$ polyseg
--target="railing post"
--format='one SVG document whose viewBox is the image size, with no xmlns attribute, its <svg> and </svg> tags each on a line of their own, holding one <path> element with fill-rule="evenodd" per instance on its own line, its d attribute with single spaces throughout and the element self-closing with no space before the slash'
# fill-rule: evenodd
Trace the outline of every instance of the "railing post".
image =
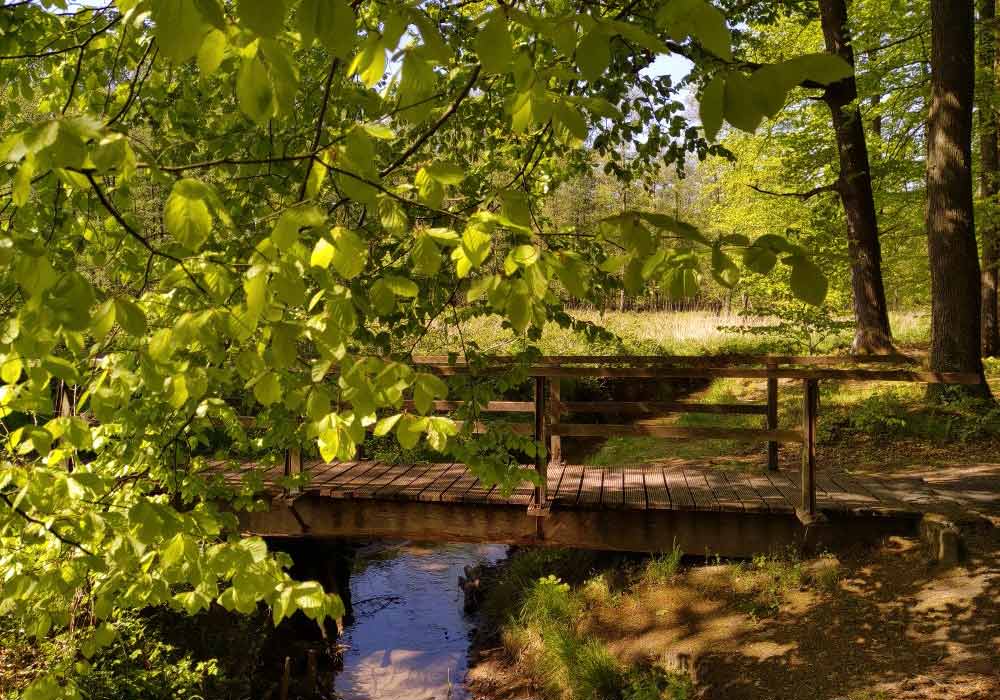
<svg viewBox="0 0 1000 700">
<path fill-rule="evenodd" d="M 301 455 L 301 450 L 297 447 L 286 449 L 285 456 L 284 473 L 285 477 L 301 474 L 302 470 Z M 298 494 L 300 490 L 297 486 L 287 490 L 289 495 Z"/>
<path fill-rule="evenodd" d="M 56 391 L 54 411 L 56 416 L 60 418 L 68 418 L 74 416 L 76 412 L 75 390 L 68 385 L 65 381 L 60 381 L 57 386 Z M 74 462 L 72 457 L 65 459 L 65 465 L 68 472 L 74 471 Z"/>
<path fill-rule="evenodd" d="M 546 447 L 546 429 L 547 419 L 545 401 L 546 378 L 542 376 L 535 376 L 534 436 L 536 444 L 536 451 L 535 468 L 540 480 L 539 484 L 535 486 L 533 503 L 534 509 L 543 510 L 547 503 L 547 468 L 548 460 L 545 453 Z"/>
<path fill-rule="evenodd" d="M 778 381 L 776 377 L 767 377 L 767 400 L 766 429 L 775 431 L 778 427 Z M 768 441 L 768 469 L 775 472 L 778 468 L 778 455 L 779 443 L 775 441 Z M 767 364 L 767 369 L 772 370 L 777 369 L 777 363 L 770 361 Z"/>
<path fill-rule="evenodd" d="M 557 377 L 549 379 L 549 420 L 551 424 L 560 422 L 562 413 L 561 406 L 561 392 L 560 379 Z M 558 435 L 550 435 L 549 440 L 549 463 L 559 464 L 562 462 L 561 443 L 561 437 Z"/>
<path fill-rule="evenodd" d="M 803 379 L 803 423 L 802 428 L 803 434 L 801 476 L 801 513 L 808 518 L 814 518 L 816 514 L 815 489 L 816 436 L 819 393 L 817 379 Z"/>
</svg>

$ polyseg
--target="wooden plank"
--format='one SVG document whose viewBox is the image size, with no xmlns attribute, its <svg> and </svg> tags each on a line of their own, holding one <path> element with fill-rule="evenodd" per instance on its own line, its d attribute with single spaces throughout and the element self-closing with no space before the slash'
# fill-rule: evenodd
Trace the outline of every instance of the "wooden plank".
<svg viewBox="0 0 1000 700">
<path fill-rule="evenodd" d="M 561 403 L 565 412 L 590 413 L 641 414 L 658 413 L 695 413 L 718 414 L 766 414 L 767 407 L 761 404 L 739 403 L 723 403 L 713 404 L 679 401 L 569 401 Z"/>
<path fill-rule="evenodd" d="M 647 508 L 654 509 L 669 509 L 671 505 L 670 493 L 664 477 L 663 469 L 658 467 L 653 467 L 644 469 L 644 481 L 647 504 Z"/>
<path fill-rule="evenodd" d="M 634 467 L 624 467 L 623 472 L 624 496 L 624 504 L 626 508 L 637 509 L 643 509 L 647 508 L 647 501 L 646 488 L 643 469 Z"/>
<path fill-rule="evenodd" d="M 583 424 L 562 423 L 551 426 L 551 432 L 562 436 L 585 437 L 646 436 L 670 438 L 724 439 L 757 442 L 772 440 L 779 442 L 802 442 L 801 432 L 794 430 L 771 430 L 740 428 L 657 426 L 613 424 Z"/>
<path fill-rule="evenodd" d="M 456 502 L 463 501 L 466 493 L 478 479 L 466 465 L 465 471 L 460 478 L 441 494 L 440 500 L 447 502 Z"/>
<path fill-rule="evenodd" d="M 394 465 L 378 462 L 366 472 L 355 477 L 349 482 L 338 487 L 334 490 L 329 492 L 325 490 L 321 491 L 324 495 L 329 495 L 334 498 L 354 498 L 357 490 L 363 487 L 392 469 Z"/>
<path fill-rule="evenodd" d="M 865 483 L 842 471 L 827 472 L 827 477 L 846 492 L 851 494 L 853 499 L 863 504 L 872 505 L 877 505 L 881 503 L 880 499 Z"/>
<path fill-rule="evenodd" d="M 789 477 L 796 473 L 787 471 L 776 471 L 762 475 L 770 481 L 773 486 L 782 496 L 787 504 L 793 511 L 799 507 L 799 501 L 800 495 L 798 487 Z"/>
<path fill-rule="evenodd" d="M 472 430 L 473 433 L 480 434 L 487 432 L 491 427 L 497 427 L 502 426 L 516 434 L 523 435 L 532 435 L 534 427 L 533 423 L 508 421 L 492 423 L 481 421 L 475 421 Z M 465 421 L 454 421 L 459 430 L 464 429 Z"/>
<path fill-rule="evenodd" d="M 735 491 L 730 485 L 724 474 L 714 469 L 709 468 L 703 470 L 703 474 L 707 482 L 721 509 L 732 511 L 743 511 L 744 507 L 743 503 Z"/>
<path fill-rule="evenodd" d="M 744 510 L 748 512 L 770 512 L 767 504 L 760 495 L 750 484 L 746 479 L 743 473 L 727 471 L 719 472 L 726 480 L 729 486 L 741 503 Z"/>
<path fill-rule="evenodd" d="M 417 500 L 424 501 L 439 501 L 443 493 L 466 472 L 467 468 L 464 464 L 457 463 L 453 463 L 439 475 L 418 494 Z"/>
<path fill-rule="evenodd" d="M 601 505 L 608 508 L 620 508 L 624 506 L 624 476 L 620 467 L 605 467 L 604 471 L 601 495 Z"/>
<path fill-rule="evenodd" d="M 579 494 L 585 468 L 581 465 L 567 465 L 563 467 L 562 477 L 556 495 L 556 501 L 565 505 L 575 505 Z"/>
<path fill-rule="evenodd" d="M 400 488 L 395 494 L 396 497 L 407 500 L 416 500 L 421 492 L 432 483 L 448 469 L 452 463 L 433 463 L 423 472 L 404 487 Z"/>
<path fill-rule="evenodd" d="M 503 413 L 507 412 L 524 413 L 532 413 L 534 410 L 534 403 L 529 401 L 490 401 L 484 406 L 480 406 L 480 410 L 484 412 L 490 412 Z M 436 411 L 454 411 L 468 403 L 464 401 L 441 401 L 433 401 L 433 409 Z M 414 401 L 406 399 L 403 403 L 403 407 L 407 409 L 413 409 L 416 407 Z"/>
<path fill-rule="evenodd" d="M 405 468 L 405 472 L 393 481 L 378 490 L 375 494 L 375 498 L 386 499 L 398 498 L 403 490 L 411 486 L 415 480 L 432 468 L 432 463 L 423 462 L 407 465 L 399 465 Z"/>
<path fill-rule="evenodd" d="M 767 369 L 719 367 L 694 367 L 690 368 L 660 367 L 591 367 L 535 366 L 526 369 L 526 374 L 535 377 L 594 377 L 617 378 L 734 378 L 765 379 L 771 377 L 782 379 L 860 381 L 873 381 L 939 383 L 975 385 L 980 383 L 980 376 L 974 373 L 940 372 L 917 370 L 791 368 Z M 468 368 L 454 366 L 427 365 L 426 367 L 443 376 L 455 376 L 469 374 Z M 510 369 L 503 367 L 487 367 L 478 372 L 482 375 L 507 373 Z"/>
<path fill-rule="evenodd" d="M 304 471 L 309 474 L 309 483 L 308 487 L 312 487 L 324 481 L 327 477 L 331 478 L 342 469 L 345 463 L 339 462 L 321 462 L 313 461 L 304 466 Z M 347 464 L 353 464 L 352 461 Z"/>
<path fill-rule="evenodd" d="M 683 474 L 696 509 L 705 510 L 719 510 L 719 503 L 712 492 L 704 475 L 701 471 L 697 470 L 681 469 L 682 475 Z"/>
<path fill-rule="evenodd" d="M 547 469 L 547 492 L 549 500 L 552 500 L 558 489 L 560 483 L 565 471 L 564 465 L 550 462 Z"/>
<path fill-rule="evenodd" d="M 585 467 L 577 501 L 578 505 L 585 505 L 587 506 L 600 505 L 603 480 L 604 476 L 604 469 L 596 467 Z"/>
<path fill-rule="evenodd" d="M 349 468 L 339 471 L 336 475 L 320 484 L 320 490 L 324 492 L 329 489 L 339 488 L 349 482 L 354 478 L 362 474 L 378 463 L 374 461 L 358 461 L 351 464 Z"/>
<path fill-rule="evenodd" d="M 793 512 L 794 508 L 774 485 L 766 475 L 754 474 L 743 474 L 744 478 L 747 482 L 759 495 L 770 512 L 779 513 Z"/>
<path fill-rule="evenodd" d="M 401 465 L 390 465 L 389 468 L 377 476 L 358 487 L 353 489 L 352 494 L 354 498 L 373 498 L 378 491 L 386 487 L 397 479 L 405 475 L 412 466 L 403 464 Z"/>
<path fill-rule="evenodd" d="M 839 507 L 849 511 L 859 506 L 878 504 L 877 500 L 866 494 L 852 490 L 841 485 L 829 472 L 823 470 L 816 473 L 816 482 L 826 493 L 828 498 Z"/>
<path fill-rule="evenodd" d="M 497 488 L 496 485 L 485 486 L 481 480 L 477 479 L 474 483 L 464 495 L 463 502 L 475 502 L 480 503 L 487 502 L 491 493 Z"/>
<path fill-rule="evenodd" d="M 679 510 L 691 510 L 697 507 L 689 489 L 682 469 L 678 468 L 674 469 L 670 469 L 664 468 L 663 472 L 665 483 L 668 489 L 671 502 L 671 508 Z"/>
<path fill-rule="evenodd" d="M 548 425 L 556 424 L 560 422 L 561 416 L 564 411 L 561 399 L 561 383 L 558 378 L 554 378 L 549 381 Z M 563 460 L 562 455 L 561 437 L 550 433 L 549 440 L 549 459 L 550 463 L 562 464 Z"/>
<path fill-rule="evenodd" d="M 550 355 L 538 359 L 534 364 L 543 365 L 587 364 L 605 365 L 620 364 L 698 366 L 767 365 L 831 366 L 849 364 L 919 364 L 919 358 L 903 354 L 877 355 L 824 355 L 809 356 L 736 354 L 714 355 L 664 355 L 644 356 L 622 355 Z M 449 365 L 449 357 L 444 355 L 413 356 L 414 364 Z M 482 358 L 485 364 L 513 364 L 516 359 L 510 356 L 494 356 Z M 463 359 L 455 359 L 454 366 L 467 366 Z"/>
</svg>

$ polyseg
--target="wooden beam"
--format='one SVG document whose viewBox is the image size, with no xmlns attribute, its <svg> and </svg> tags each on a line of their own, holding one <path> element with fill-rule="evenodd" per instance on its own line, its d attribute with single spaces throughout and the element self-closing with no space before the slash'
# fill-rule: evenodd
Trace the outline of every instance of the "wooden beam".
<svg viewBox="0 0 1000 700">
<path fill-rule="evenodd" d="M 816 515 L 815 472 L 816 450 L 816 432 L 819 394 L 817 379 L 805 379 L 803 383 L 803 407 L 801 483 L 801 509 L 805 521 L 813 519 Z"/>
<path fill-rule="evenodd" d="M 453 502 L 424 502 L 358 499 L 336 500 L 308 493 L 293 502 L 274 501 L 269 511 L 239 512 L 240 526 L 243 533 L 277 537 L 396 538 L 444 542 L 481 542 L 643 552 L 668 551 L 676 544 L 683 552 L 703 556 L 707 552 L 724 556 L 745 557 L 761 553 L 782 551 L 801 542 L 802 528 L 793 513 L 734 513 L 718 511 L 618 510 L 552 508 L 545 518 L 529 516 L 523 506 Z"/>
<path fill-rule="evenodd" d="M 741 365 L 792 365 L 810 367 L 869 364 L 919 364 L 919 359 L 903 354 L 881 355 L 838 355 L 816 356 L 733 354 L 718 355 L 665 355 L 643 356 L 573 355 L 548 355 L 535 361 L 535 366 L 581 364 L 608 365 L 665 365 L 695 367 L 715 367 Z M 412 361 L 417 364 L 468 366 L 463 358 L 451 363 L 446 355 L 413 356 Z M 507 365 L 516 364 L 516 358 L 509 356 L 486 356 L 481 359 L 484 364 Z"/>
<path fill-rule="evenodd" d="M 909 370 L 837 369 L 796 369 L 792 368 L 784 369 L 713 367 L 678 368 L 674 367 L 590 367 L 534 366 L 525 369 L 528 376 L 539 377 L 668 378 L 738 378 L 761 379 L 771 378 L 784 379 L 819 379 L 849 381 L 886 381 L 959 384 L 972 385 L 980 383 L 980 377 L 974 373 L 940 372 Z M 443 376 L 455 376 L 469 374 L 471 368 L 451 365 L 426 365 L 427 368 Z M 483 368 L 482 374 L 497 374 L 509 372 L 509 367 L 496 366 Z"/>
<path fill-rule="evenodd" d="M 559 423 L 565 406 L 561 400 L 561 380 L 558 378 L 554 378 L 549 381 L 549 405 L 548 420 L 549 426 Z M 549 447 L 549 463 L 562 464 L 561 437 L 550 432 Z"/>
<path fill-rule="evenodd" d="M 778 379 L 770 376 L 767 380 L 766 429 L 775 431 L 778 427 Z M 779 443 L 775 441 L 768 441 L 768 469 L 773 471 L 778 469 L 778 459 Z M 768 369 L 777 369 L 777 364 L 768 364 Z"/>
<path fill-rule="evenodd" d="M 767 410 L 766 404 L 726 403 L 712 404 L 678 401 L 569 401 L 560 403 L 564 412 L 587 413 L 612 413 L 635 414 L 660 413 L 695 413 L 718 414 L 765 414 Z"/>
<path fill-rule="evenodd" d="M 530 413 L 534 411 L 534 402 L 530 401 L 489 401 L 481 410 L 488 412 L 517 412 Z M 454 411 L 468 403 L 464 401 L 434 401 L 433 406 L 435 411 Z M 405 400 L 403 403 L 403 408 L 410 409 L 415 409 L 415 402 L 411 400 Z"/>
<path fill-rule="evenodd" d="M 561 423 L 550 426 L 552 434 L 571 437 L 653 436 L 651 437 L 676 438 L 726 439 L 754 442 L 773 441 L 785 443 L 799 443 L 803 441 L 801 433 L 796 430 L 771 430 L 740 428 L 712 427 L 643 426 L 616 424 L 582 424 Z"/>
<path fill-rule="evenodd" d="M 547 468 L 548 462 L 547 453 L 548 424 L 545 400 L 546 378 L 540 376 L 535 378 L 534 435 L 536 451 L 535 462 L 535 470 L 539 481 L 534 488 L 533 506 L 538 512 L 542 512 L 546 509 L 547 501 Z"/>
</svg>

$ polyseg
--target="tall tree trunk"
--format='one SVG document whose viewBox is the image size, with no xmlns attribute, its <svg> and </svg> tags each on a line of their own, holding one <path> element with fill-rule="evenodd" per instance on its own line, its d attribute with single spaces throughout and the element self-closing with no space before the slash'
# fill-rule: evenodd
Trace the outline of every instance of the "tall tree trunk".
<svg viewBox="0 0 1000 700">
<path fill-rule="evenodd" d="M 824 100 L 830 109 L 837 142 L 840 164 L 838 187 L 848 224 L 848 248 L 850 260 L 854 310 L 857 324 L 852 350 L 858 353 L 888 353 L 894 351 L 881 270 L 881 253 L 866 139 L 860 114 L 856 105 L 857 91 L 854 75 L 827 87 L 824 93 Z M 827 50 L 840 56 L 853 66 L 854 55 L 847 26 L 846 0 L 819 0 L 822 27 Z"/>
<path fill-rule="evenodd" d="M 971 158 L 975 72 L 974 0 L 931 0 L 932 45 L 931 66 L 931 99 L 928 123 L 927 196 L 926 224 L 931 278 L 932 316 L 931 368 L 936 371 L 972 372 L 983 376 L 981 354 L 980 272 L 973 217 L 973 182 Z M 989 388 L 984 384 L 967 388 L 970 394 L 989 395 Z M 941 393 L 941 385 L 932 385 L 932 395 Z"/>
<path fill-rule="evenodd" d="M 998 67 L 996 45 L 996 0 L 981 0 L 979 29 L 980 41 L 979 61 L 983 77 L 979 94 L 980 140 L 981 159 L 980 178 L 980 196 L 984 200 L 986 216 L 980 222 L 979 229 L 982 240 L 982 273 L 981 277 L 982 313 L 982 353 L 986 358 L 1000 354 L 1000 320 L 998 316 L 998 292 L 1000 253 L 1000 233 L 997 226 L 997 195 L 1000 182 L 1000 158 L 998 152 L 1000 137 L 995 106 Z"/>
</svg>

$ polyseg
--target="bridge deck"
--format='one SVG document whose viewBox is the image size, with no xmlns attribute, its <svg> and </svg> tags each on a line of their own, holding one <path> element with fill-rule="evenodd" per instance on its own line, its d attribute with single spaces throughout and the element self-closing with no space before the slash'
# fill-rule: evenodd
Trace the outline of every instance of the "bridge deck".
<svg viewBox="0 0 1000 700">
<path fill-rule="evenodd" d="M 463 463 L 388 464 L 374 461 L 336 463 L 305 463 L 302 470 L 310 474 L 309 484 L 292 497 L 286 497 L 276 483 L 284 466 L 274 466 L 264 473 L 265 486 L 272 499 L 271 511 L 243 515 L 243 526 L 248 532 L 276 536 L 404 537 L 437 540 L 488 541 L 649 551 L 670 548 L 675 541 L 687 552 L 744 555 L 801 543 L 806 533 L 794 514 L 802 490 L 798 471 L 748 473 L 705 468 L 634 465 L 600 467 L 550 464 L 548 472 L 549 516 L 536 518 L 528 514 L 533 488 L 527 480 L 508 494 L 482 484 Z M 823 471 L 817 473 L 817 507 L 829 520 L 823 531 L 828 539 L 853 541 L 890 532 L 911 531 L 920 513 L 897 498 L 880 479 Z M 227 471 L 225 479 L 235 481 L 242 477 L 238 471 Z M 243 464 L 240 471 L 257 468 L 252 464 Z"/>
</svg>

